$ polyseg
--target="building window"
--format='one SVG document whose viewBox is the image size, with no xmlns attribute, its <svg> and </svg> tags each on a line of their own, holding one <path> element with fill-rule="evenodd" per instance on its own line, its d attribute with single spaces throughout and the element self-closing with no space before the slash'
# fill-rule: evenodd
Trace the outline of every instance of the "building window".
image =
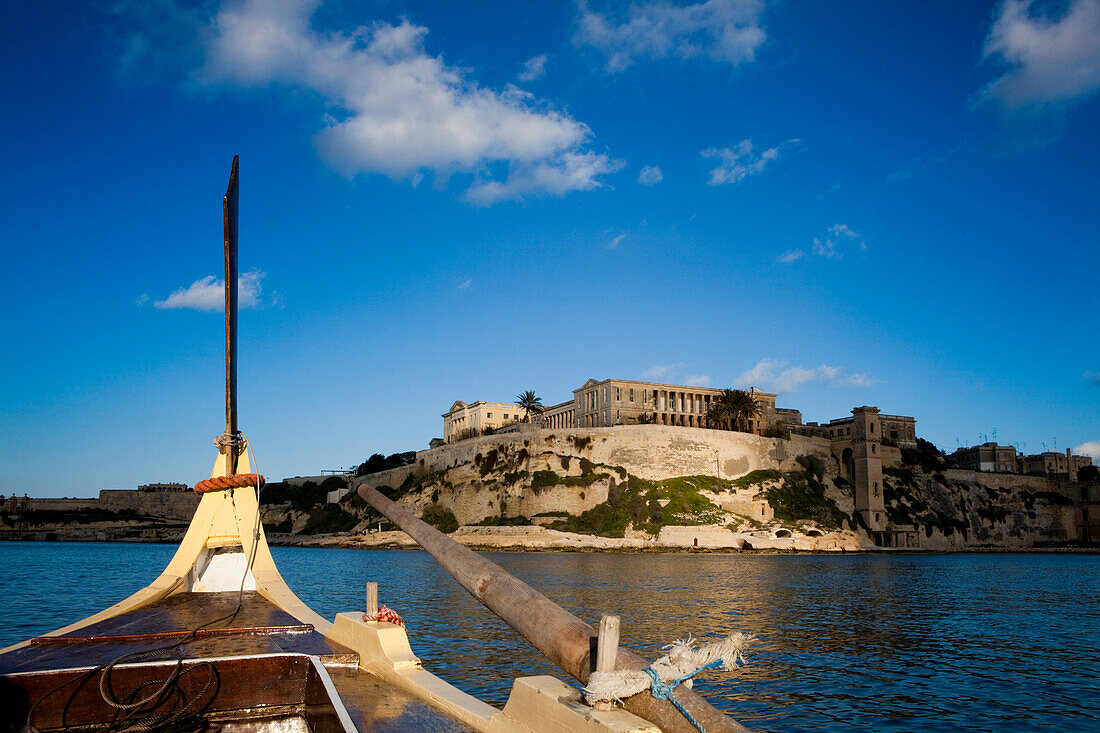
<svg viewBox="0 0 1100 733">
<path fill-rule="evenodd" d="M 876 446 L 875 444 L 871 444 L 871 451 L 874 455 L 876 452 Z"/>
<path fill-rule="evenodd" d="M 873 433 L 874 433 L 875 427 L 874 422 L 870 423 L 870 432 Z"/>
<path fill-rule="evenodd" d="M 491 414 L 493 413 L 487 413 L 486 417 L 488 418 L 486 419 L 491 419 L 493 415 Z"/>
<path fill-rule="evenodd" d="M 615 400 L 617 401 L 621 401 L 621 389 L 617 387 L 615 389 Z"/>
<path fill-rule="evenodd" d="M 879 492 L 878 484 L 877 482 L 873 482 L 873 494 L 874 496 L 878 496 Z"/>
<path fill-rule="evenodd" d="M 629 401 L 632 403 L 636 402 L 635 401 L 635 393 L 633 388 L 629 388 Z"/>
</svg>

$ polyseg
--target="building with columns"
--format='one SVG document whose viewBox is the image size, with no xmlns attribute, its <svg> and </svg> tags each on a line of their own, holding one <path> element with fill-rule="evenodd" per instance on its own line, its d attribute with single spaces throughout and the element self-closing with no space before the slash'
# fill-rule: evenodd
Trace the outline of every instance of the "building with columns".
<svg viewBox="0 0 1100 733">
<path fill-rule="evenodd" d="M 605 427 L 643 422 L 690 427 L 706 427 L 705 415 L 711 404 L 723 393 L 723 389 L 685 386 L 616 379 L 597 380 L 591 379 L 574 391 L 574 427 Z M 749 388 L 749 392 L 759 405 L 760 415 L 748 422 L 748 431 L 759 434 L 777 425 L 776 395 Z M 794 409 L 783 413 L 798 413 Z"/>
</svg>

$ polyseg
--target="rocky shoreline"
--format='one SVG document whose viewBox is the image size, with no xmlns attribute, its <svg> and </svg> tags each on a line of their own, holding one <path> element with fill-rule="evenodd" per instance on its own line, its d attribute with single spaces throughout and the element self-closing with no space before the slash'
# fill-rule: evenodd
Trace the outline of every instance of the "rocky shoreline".
<svg viewBox="0 0 1100 733">
<path fill-rule="evenodd" d="M 595 551 L 628 552 L 699 550 L 732 552 L 762 550 L 809 552 L 852 552 L 877 549 L 852 531 L 837 531 L 812 536 L 798 533 L 785 537 L 766 532 L 747 533 L 733 532 L 721 526 L 666 527 L 656 538 L 640 532 L 619 538 L 565 532 L 532 525 L 528 526 L 463 526 L 448 536 L 471 549 L 527 551 Z M 268 541 L 275 545 L 310 547 L 330 547 L 364 549 L 414 549 L 420 546 L 403 531 L 371 531 L 364 533 L 350 533 L 316 536 L 272 535 Z"/>
</svg>

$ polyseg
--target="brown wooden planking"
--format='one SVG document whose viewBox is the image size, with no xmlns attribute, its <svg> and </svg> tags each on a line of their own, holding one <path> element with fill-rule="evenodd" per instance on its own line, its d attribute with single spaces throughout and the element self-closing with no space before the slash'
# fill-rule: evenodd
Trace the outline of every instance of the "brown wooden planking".
<svg viewBox="0 0 1100 733">
<path fill-rule="evenodd" d="M 180 593 L 163 598 L 142 607 L 70 632 L 63 636 L 109 636 L 186 631 L 208 624 L 233 612 L 241 599 L 241 608 L 235 617 L 215 624 L 211 628 L 221 628 L 275 626 L 299 626 L 302 622 L 255 591 L 237 592 L 231 591 L 212 593 Z"/>
<path fill-rule="evenodd" d="M 126 643 L 149 642 L 154 643 L 193 636 L 197 638 L 213 636 L 254 635 L 266 635 L 307 633 L 313 631 L 314 627 L 310 623 L 291 626 L 262 626 L 200 629 L 195 631 L 177 631 L 141 634 L 115 635 L 35 637 L 31 641 L 31 646 L 101 643 Z"/>
<path fill-rule="evenodd" d="M 324 701 L 318 697 L 317 686 L 309 681 L 317 676 L 308 658 L 300 655 L 275 656 L 220 659 L 210 662 L 216 667 L 216 687 L 208 690 L 203 702 L 210 700 L 207 710 L 211 712 L 240 711 L 262 712 L 266 708 L 283 708 L 290 705 L 305 711 L 307 701 L 312 706 L 321 706 Z M 36 709 L 31 724 L 40 730 L 110 721 L 117 712 L 102 700 L 99 690 L 100 672 L 90 675 L 86 669 L 11 675 L 5 679 L 23 690 L 29 706 L 48 695 Z M 121 665 L 115 668 L 112 675 L 112 688 L 120 699 L 146 681 L 165 678 L 174 668 L 174 663 L 167 662 L 158 664 Z M 208 668 L 200 667 L 181 676 L 179 685 L 189 698 L 201 694 L 209 679 Z M 204 659 L 185 661 L 185 670 Z M 51 694 L 62 682 L 71 682 L 68 686 Z M 69 706 L 64 723 L 61 718 L 67 702 Z"/>
<path fill-rule="evenodd" d="M 0 674 L 45 669 L 58 669 L 106 664 L 120 656 L 157 646 L 170 645 L 174 639 L 184 638 L 193 629 L 232 612 L 236 608 L 239 596 L 237 592 L 217 593 L 182 593 L 164 598 L 139 609 L 96 623 L 59 637 L 42 637 L 39 643 L 0 655 Z M 327 664 L 354 664 L 359 659 L 355 652 L 329 640 L 314 630 L 303 631 L 304 624 L 256 592 L 244 592 L 241 610 L 234 619 L 221 622 L 210 630 L 216 632 L 239 629 L 272 628 L 272 634 L 201 633 L 181 646 L 183 653 L 192 657 L 293 653 L 318 655 Z M 159 637 L 150 635 L 167 634 L 171 636 Z M 87 637 L 103 637 L 91 641 Z"/>
<path fill-rule="evenodd" d="M 243 656 L 262 654 L 308 654 L 318 656 L 327 664 L 346 664 L 358 662 L 358 655 L 353 651 L 329 640 L 317 631 L 287 635 L 275 635 L 213 636 L 191 640 L 180 646 L 180 653 L 191 658 Z M 172 640 L 159 642 L 113 643 L 108 642 L 65 645 L 41 645 L 25 647 L 0 655 L 0 675 L 43 670 L 94 666 L 108 663 L 125 654 L 139 652 L 159 646 L 172 646 Z M 164 656 L 175 657 L 175 652 L 170 650 Z"/>
</svg>

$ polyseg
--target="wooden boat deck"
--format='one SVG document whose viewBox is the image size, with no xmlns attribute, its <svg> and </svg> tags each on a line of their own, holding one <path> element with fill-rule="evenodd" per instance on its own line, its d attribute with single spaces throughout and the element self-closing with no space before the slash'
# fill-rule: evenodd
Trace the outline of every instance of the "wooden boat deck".
<svg viewBox="0 0 1100 733">
<path fill-rule="evenodd" d="M 35 637 L 29 646 L 0 655 L 0 674 L 95 666 L 108 663 L 124 654 L 175 643 L 197 627 L 229 614 L 237 607 L 238 592 L 183 593 L 166 597 L 149 605 L 59 636 Z M 326 666 L 336 664 L 355 665 L 359 661 L 356 653 L 327 639 L 308 624 L 304 624 L 254 591 L 245 591 L 240 612 L 233 618 L 209 626 L 181 645 L 181 653 L 188 659 L 286 653 L 317 655 Z"/>
<path fill-rule="evenodd" d="M 65 694 L 41 708 L 35 720 L 43 730 L 62 726 L 63 720 L 54 714 L 65 706 L 69 726 L 76 720 L 107 719 L 95 684 L 78 683 L 88 670 L 112 662 L 123 655 L 172 645 L 184 639 L 178 651 L 169 647 L 157 655 L 115 668 L 120 690 L 174 664 L 178 653 L 188 665 L 208 659 L 218 668 L 219 695 L 209 714 L 217 720 L 219 709 L 234 710 L 245 704 L 251 711 L 264 710 L 263 720 L 294 707 L 283 703 L 300 698 L 303 705 L 318 696 L 304 655 L 316 656 L 326 668 L 356 729 L 377 732 L 414 730 L 456 733 L 469 729 L 358 668 L 359 654 L 332 641 L 255 592 L 244 592 L 240 611 L 231 619 L 209 623 L 234 611 L 238 604 L 239 592 L 212 593 L 183 593 L 169 596 L 138 609 L 61 635 L 37 637 L 28 645 L 0 655 L 0 686 L 14 682 L 25 705 L 50 694 L 59 682 L 71 678 L 78 684 L 66 686 Z M 338 725 L 321 724 L 321 730 L 342 730 Z M 190 631 L 205 624 L 211 624 L 189 639 Z"/>
</svg>

